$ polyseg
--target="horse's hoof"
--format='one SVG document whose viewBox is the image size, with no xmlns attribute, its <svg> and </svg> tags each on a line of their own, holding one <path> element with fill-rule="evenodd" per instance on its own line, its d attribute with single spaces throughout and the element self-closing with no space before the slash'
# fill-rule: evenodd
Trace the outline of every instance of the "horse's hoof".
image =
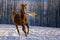
<svg viewBox="0 0 60 40">
<path fill-rule="evenodd" d="M 27 37 L 27 34 L 24 35 Z"/>
<path fill-rule="evenodd" d="M 20 34 L 19 35 L 20 37 Z"/>
<path fill-rule="evenodd" d="M 28 31 L 25 35 L 27 37 L 29 33 Z"/>
<path fill-rule="evenodd" d="M 24 36 L 27 37 L 27 35 Z"/>
<path fill-rule="evenodd" d="M 20 35 L 19 34 L 19 36 L 20 36 Z"/>
<path fill-rule="evenodd" d="M 29 33 L 30 32 L 27 32 L 27 36 Z"/>
</svg>

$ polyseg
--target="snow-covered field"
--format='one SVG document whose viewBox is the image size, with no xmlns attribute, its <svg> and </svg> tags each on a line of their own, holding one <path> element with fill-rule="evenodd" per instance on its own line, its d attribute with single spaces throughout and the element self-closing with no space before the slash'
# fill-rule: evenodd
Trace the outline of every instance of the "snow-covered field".
<svg viewBox="0 0 60 40">
<path fill-rule="evenodd" d="M 0 40 L 60 40 L 60 28 L 56 28 L 44 27 L 32 26 L 30 26 L 30 33 L 26 38 L 22 30 L 22 27 L 20 26 L 19 25 L 20 35 L 21 33 L 20 37 L 19 37 L 15 27 L 14 25 L 1 24 L 0 25 Z"/>
</svg>

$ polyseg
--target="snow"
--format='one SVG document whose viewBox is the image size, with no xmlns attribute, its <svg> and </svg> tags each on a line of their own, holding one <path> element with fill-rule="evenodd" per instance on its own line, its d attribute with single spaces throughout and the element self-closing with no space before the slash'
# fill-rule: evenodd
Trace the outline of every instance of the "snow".
<svg viewBox="0 0 60 40">
<path fill-rule="evenodd" d="M 60 28 L 56 28 L 44 27 L 32 26 L 30 26 L 30 32 L 28 36 L 26 38 L 25 36 L 23 30 L 22 32 L 22 28 L 23 27 L 19 26 L 20 34 L 22 35 L 18 36 L 18 34 L 14 25 L 1 24 L 0 25 L 0 40 L 60 40 Z"/>
</svg>

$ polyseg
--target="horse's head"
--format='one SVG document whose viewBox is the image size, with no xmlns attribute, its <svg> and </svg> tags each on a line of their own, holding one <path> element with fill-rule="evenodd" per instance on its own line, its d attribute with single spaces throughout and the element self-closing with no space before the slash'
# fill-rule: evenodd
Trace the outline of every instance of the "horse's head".
<svg viewBox="0 0 60 40">
<path fill-rule="evenodd" d="M 27 4 L 20 4 L 21 9 L 24 9 L 25 11 Z"/>
<path fill-rule="evenodd" d="M 27 7 L 26 9 L 27 4 L 20 4 L 20 12 L 23 14 L 27 13 L 26 12 Z"/>
</svg>

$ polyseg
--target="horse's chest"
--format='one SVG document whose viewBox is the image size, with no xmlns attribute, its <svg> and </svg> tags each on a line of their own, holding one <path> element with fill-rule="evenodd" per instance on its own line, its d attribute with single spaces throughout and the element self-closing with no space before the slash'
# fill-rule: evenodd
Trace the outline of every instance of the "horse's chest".
<svg viewBox="0 0 60 40">
<path fill-rule="evenodd" d="M 14 22 L 17 24 L 21 25 L 22 21 L 23 20 L 21 20 L 19 15 L 16 15 L 14 18 Z"/>
<path fill-rule="evenodd" d="M 22 23 L 22 20 L 25 25 L 28 21 L 26 16 L 22 17 L 23 16 L 16 15 L 14 18 L 14 22 L 19 25 L 23 24 Z"/>
</svg>

